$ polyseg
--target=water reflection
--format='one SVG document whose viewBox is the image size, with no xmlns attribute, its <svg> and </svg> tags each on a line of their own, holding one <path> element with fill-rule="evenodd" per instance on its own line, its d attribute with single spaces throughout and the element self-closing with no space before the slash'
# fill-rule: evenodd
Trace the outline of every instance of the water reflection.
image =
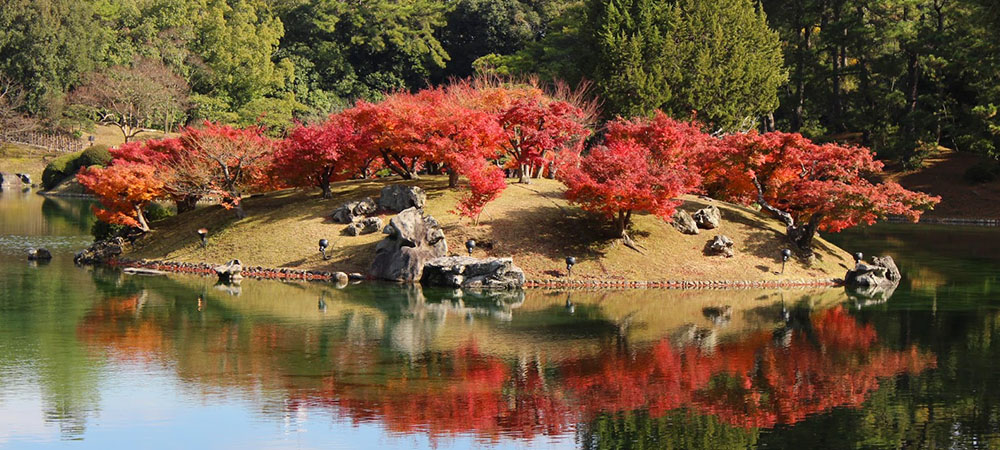
<svg viewBox="0 0 1000 450">
<path fill-rule="evenodd" d="M 180 378 L 209 391 L 232 386 L 254 396 L 262 388 L 282 406 L 271 414 L 285 415 L 320 408 L 356 422 L 379 421 L 390 431 L 445 436 L 471 433 L 486 441 L 563 434 L 612 414 L 640 412 L 653 420 L 681 412 L 712 417 L 716 425 L 750 430 L 791 424 L 838 407 L 860 407 L 882 379 L 902 374 L 915 375 L 936 365 L 935 355 L 912 346 L 896 351 L 881 345 L 873 325 L 860 323 L 838 304 L 843 295 L 834 290 L 773 292 L 753 291 L 717 292 L 666 291 L 470 293 L 389 286 L 354 286 L 341 290 L 321 286 L 262 282 L 245 283 L 238 298 L 212 289 L 208 279 L 181 277 L 155 279 L 119 276 L 112 295 L 98 303 L 81 321 L 76 334 L 96 352 L 118 360 L 170 365 Z"/>
<path fill-rule="evenodd" d="M 164 447 L 327 447 L 334 441 L 357 447 L 468 447 L 481 443 L 505 447 L 664 448 L 800 448 L 821 445 L 832 448 L 1000 447 L 1000 339 L 1000 305 L 994 292 L 1000 270 L 996 239 L 986 230 L 904 228 L 872 229 L 842 236 L 845 247 L 871 254 L 891 253 L 904 271 L 904 281 L 888 301 L 852 301 L 843 290 L 733 291 L 529 291 L 511 296 L 366 284 L 337 289 L 330 285 L 245 281 L 237 291 L 218 290 L 211 279 L 185 276 L 141 277 L 106 269 L 73 267 L 70 255 L 88 241 L 87 205 L 47 203 L 42 196 L 0 192 L 0 424 L 0 447 L 82 439 L 73 445 L 103 448 L 137 440 Z M 55 257 L 50 264 L 31 266 L 23 258 L 26 247 L 52 248 Z"/>
</svg>

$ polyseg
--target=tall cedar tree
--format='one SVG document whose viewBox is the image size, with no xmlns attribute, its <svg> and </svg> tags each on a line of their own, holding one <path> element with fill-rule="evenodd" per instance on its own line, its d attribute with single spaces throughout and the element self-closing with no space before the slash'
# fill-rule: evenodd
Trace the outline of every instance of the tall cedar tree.
<svg viewBox="0 0 1000 450">
<path fill-rule="evenodd" d="M 590 75 L 597 85 L 599 95 L 604 99 L 606 113 L 627 117 L 650 116 L 659 109 L 674 117 L 687 117 L 696 110 L 700 120 L 715 129 L 745 129 L 777 108 L 777 90 L 786 81 L 778 35 L 768 28 L 766 18 L 752 0 L 723 0 L 710 2 L 699 0 L 590 0 L 588 4 L 587 24 L 584 41 L 588 43 L 594 59 Z"/>
</svg>

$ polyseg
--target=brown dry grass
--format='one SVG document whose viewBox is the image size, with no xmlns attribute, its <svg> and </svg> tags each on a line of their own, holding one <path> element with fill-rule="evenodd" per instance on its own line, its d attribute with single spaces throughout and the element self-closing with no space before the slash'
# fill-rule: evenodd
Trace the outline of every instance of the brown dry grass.
<svg viewBox="0 0 1000 450">
<path fill-rule="evenodd" d="M 952 218 L 1000 218 L 1000 181 L 977 184 L 971 184 L 964 179 L 965 172 L 972 166 L 989 163 L 986 157 L 975 154 L 955 151 L 940 146 L 935 153 L 925 159 L 921 168 L 909 171 L 902 171 L 896 166 L 887 167 L 888 179 L 900 183 L 905 188 L 943 197 L 941 203 L 933 210 L 926 213 L 925 217 Z"/>
<path fill-rule="evenodd" d="M 843 276 L 851 259 L 846 252 L 819 238 L 814 258 L 793 258 L 783 275 L 778 273 L 781 267 L 780 250 L 788 246 L 780 223 L 750 209 L 711 200 L 723 211 L 722 227 L 693 236 L 680 234 L 671 225 L 655 217 L 638 214 L 631 234 L 646 250 L 643 255 L 620 244 L 606 222 L 567 203 L 562 197 L 563 185 L 553 180 L 536 180 L 530 185 L 511 185 L 498 200 L 488 205 L 478 227 L 451 212 L 461 192 L 448 189 L 445 177 L 429 177 L 416 182 L 428 192 L 427 212 L 442 223 L 451 253 L 465 253 L 464 242 L 473 237 L 479 244 L 476 256 L 513 256 L 516 264 L 523 268 L 531 280 L 565 277 L 564 257 L 574 255 L 579 261 L 572 274 L 578 279 L 624 280 L 759 280 L 832 278 Z M 335 198 L 323 200 L 316 192 L 282 191 L 244 200 L 248 218 L 237 221 L 233 213 L 213 205 L 153 224 L 154 229 L 128 256 L 138 258 L 220 263 L 235 258 L 250 266 L 366 272 L 381 233 L 352 237 L 341 234 L 346 225 L 332 223 L 328 216 L 340 203 L 365 196 L 377 197 L 382 186 L 401 180 L 353 181 L 334 185 Z M 733 258 L 704 256 L 703 247 L 716 234 L 724 234 L 736 241 L 737 255 Z M 330 261 L 323 261 L 316 246 L 321 237 L 331 240 Z M 203 227 L 210 229 L 209 248 L 201 249 L 195 230 Z M 687 196 L 683 208 L 692 211 L 711 201 Z"/>
</svg>

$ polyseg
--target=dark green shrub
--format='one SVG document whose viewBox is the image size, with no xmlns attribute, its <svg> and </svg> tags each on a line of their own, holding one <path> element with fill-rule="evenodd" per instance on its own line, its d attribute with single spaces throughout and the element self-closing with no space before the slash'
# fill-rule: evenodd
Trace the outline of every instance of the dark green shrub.
<svg viewBox="0 0 1000 450">
<path fill-rule="evenodd" d="M 128 228 L 127 226 L 114 224 L 110 224 L 104 221 L 98 220 L 93 225 L 91 228 L 91 233 L 95 239 L 95 241 L 101 241 L 120 236 L 124 236 Z"/>
<path fill-rule="evenodd" d="M 148 222 L 153 222 L 165 219 L 174 215 L 173 211 L 168 207 L 166 207 L 158 203 L 150 203 L 143 212 Z"/>
<path fill-rule="evenodd" d="M 77 160 L 77 169 L 97 165 L 104 167 L 110 164 L 112 160 L 109 147 L 105 145 L 94 145 L 84 150 Z"/>
<path fill-rule="evenodd" d="M 105 166 L 111 163 L 112 157 L 107 146 L 101 145 L 94 145 L 82 151 L 61 156 L 55 159 L 46 166 L 42 174 L 42 183 L 43 189 L 47 190 L 52 189 L 68 177 L 74 175 L 83 167 L 89 167 L 94 165 Z"/>
<path fill-rule="evenodd" d="M 63 155 L 55 159 L 46 166 L 42 174 L 42 185 L 45 190 L 52 189 L 62 181 L 70 174 L 75 173 L 70 171 L 74 161 L 84 152 L 80 152 Z"/>
</svg>

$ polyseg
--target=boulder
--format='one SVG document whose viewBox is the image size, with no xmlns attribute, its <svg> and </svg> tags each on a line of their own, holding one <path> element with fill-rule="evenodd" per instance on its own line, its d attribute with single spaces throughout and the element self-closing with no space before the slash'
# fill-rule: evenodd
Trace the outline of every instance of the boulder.
<svg viewBox="0 0 1000 450">
<path fill-rule="evenodd" d="M 447 245 L 444 234 L 439 224 L 433 217 L 425 215 L 422 210 L 413 207 L 404 210 L 392 218 L 383 231 L 387 236 L 377 244 L 375 258 L 369 271 L 373 278 L 404 282 L 415 282 L 421 279 L 425 263 L 429 260 L 447 255 Z"/>
<path fill-rule="evenodd" d="M 891 296 L 901 279 L 901 275 L 893 260 L 890 256 L 872 258 L 872 265 L 860 262 L 845 275 L 845 286 L 851 291 L 864 298 L 879 298 L 885 301 Z"/>
<path fill-rule="evenodd" d="M 0 186 L 2 186 L 3 185 L 5 181 L 3 173 L 0 173 Z"/>
<path fill-rule="evenodd" d="M 692 216 L 697 226 L 698 227 L 704 229 L 713 229 L 718 228 L 721 220 L 721 212 L 716 206 L 713 205 L 703 208 L 695 212 Z"/>
<path fill-rule="evenodd" d="M 526 279 L 524 272 L 514 264 L 511 258 L 488 258 L 482 259 L 466 256 L 451 256 L 432 259 L 424 265 L 421 283 L 426 285 L 461 288 L 513 289 L 522 287 Z"/>
<path fill-rule="evenodd" d="M 28 252 L 28 261 L 47 261 L 52 259 L 52 255 L 47 249 L 43 248 L 36 249 L 30 249 Z"/>
<path fill-rule="evenodd" d="M 333 211 L 332 216 L 333 220 L 338 223 L 343 223 L 347 224 L 355 221 L 359 218 L 368 214 L 376 212 L 376 203 L 371 197 L 366 198 L 345 203 Z"/>
<path fill-rule="evenodd" d="M 22 184 L 27 185 L 31 185 L 32 181 L 29 174 L 21 173 L 16 174 L 16 175 L 20 180 Z"/>
<path fill-rule="evenodd" d="M 214 267 L 214 270 L 218 277 L 218 281 L 221 283 L 239 283 L 242 279 L 242 265 L 240 261 L 235 259 L 225 264 Z"/>
<path fill-rule="evenodd" d="M 672 217 L 672 225 L 679 231 L 685 234 L 697 235 L 699 232 L 698 226 L 692 216 L 687 211 L 677 209 Z"/>
<path fill-rule="evenodd" d="M 342 287 L 347 285 L 349 281 L 349 274 L 342 272 L 335 272 L 332 278 L 334 282 L 338 287 Z"/>
<path fill-rule="evenodd" d="M 354 222 L 345 227 L 343 232 L 345 235 L 352 236 L 357 236 L 362 234 L 362 226 L 359 222 Z"/>
<path fill-rule="evenodd" d="M 360 222 L 361 228 L 361 234 L 368 234 L 377 232 L 383 228 L 383 220 L 379 217 L 367 217 Z"/>
<path fill-rule="evenodd" d="M 410 208 L 422 209 L 426 202 L 426 195 L 420 187 L 398 184 L 383 187 L 378 202 L 379 209 L 397 212 Z"/>
<path fill-rule="evenodd" d="M 734 245 L 734 241 L 726 236 L 724 235 L 717 235 L 706 245 L 705 254 L 710 255 L 722 255 L 728 258 L 735 256 Z"/>
<path fill-rule="evenodd" d="M 108 240 L 96 242 L 88 248 L 76 253 L 73 260 L 77 264 L 85 264 L 90 265 L 103 264 L 122 254 L 125 244 L 125 240 L 119 236 Z"/>
<path fill-rule="evenodd" d="M 885 278 L 890 281 L 897 283 L 901 280 L 901 274 L 897 266 L 891 256 L 885 256 L 881 257 L 871 257 L 873 265 L 885 268 Z"/>
</svg>

